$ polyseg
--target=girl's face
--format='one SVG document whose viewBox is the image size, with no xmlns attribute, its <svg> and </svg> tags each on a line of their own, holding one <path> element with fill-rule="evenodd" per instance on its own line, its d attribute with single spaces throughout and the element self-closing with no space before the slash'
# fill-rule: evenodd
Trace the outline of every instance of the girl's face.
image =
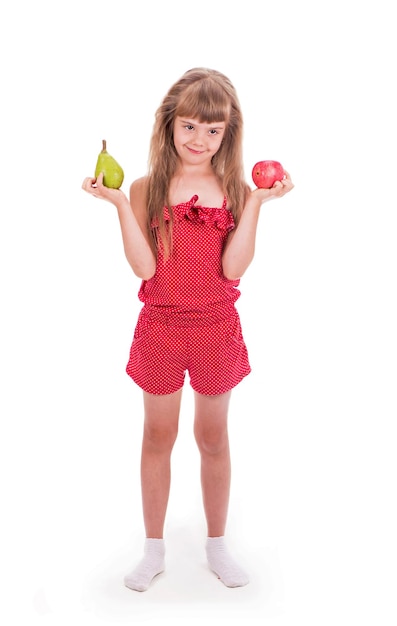
<svg viewBox="0 0 397 626">
<path fill-rule="evenodd" d="M 191 164 L 201 164 L 210 163 L 212 158 L 219 149 L 225 132 L 226 126 L 226 122 L 205 123 L 201 123 L 194 119 L 177 116 L 174 121 L 173 136 L 174 144 L 178 155 L 182 161 Z"/>
</svg>

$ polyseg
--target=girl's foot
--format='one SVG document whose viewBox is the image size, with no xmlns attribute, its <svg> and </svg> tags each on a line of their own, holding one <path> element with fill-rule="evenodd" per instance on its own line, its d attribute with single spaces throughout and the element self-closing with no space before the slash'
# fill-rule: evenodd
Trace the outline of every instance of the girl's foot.
<svg viewBox="0 0 397 626">
<path fill-rule="evenodd" d="M 164 540 L 156 538 L 147 538 L 145 541 L 144 552 L 144 556 L 135 569 L 124 578 L 124 582 L 127 587 L 133 590 L 140 591 L 146 591 L 154 577 L 164 571 L 165 565 L 164 561 L 165 549 Z"/>
<path fill-rule="evenodd" d="M 239 587 L 248 584 L 249 578 L 245 571 L 233 560 L 228 551 L 224 541 L 224 537 L 207 537 L 206 549 L 207 557 L 210 568 L 227 587 Z"/>
</svg>

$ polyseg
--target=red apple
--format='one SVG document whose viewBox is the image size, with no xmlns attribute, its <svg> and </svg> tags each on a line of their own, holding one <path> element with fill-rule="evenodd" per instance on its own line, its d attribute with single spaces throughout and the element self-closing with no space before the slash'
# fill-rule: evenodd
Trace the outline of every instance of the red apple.
<svg viewBox="0 0 397 626">
<path fill-rule="evenodd" d="M 270 160 L 264 160 L 255 164 L 252 171 L 252 178 L 255 185 L 259 188 L 264 188 L 268 189 L 272 187 L 276 181 L 281 181 L 285 174 L 283 167 L 278 161 Z"/>
</svg>

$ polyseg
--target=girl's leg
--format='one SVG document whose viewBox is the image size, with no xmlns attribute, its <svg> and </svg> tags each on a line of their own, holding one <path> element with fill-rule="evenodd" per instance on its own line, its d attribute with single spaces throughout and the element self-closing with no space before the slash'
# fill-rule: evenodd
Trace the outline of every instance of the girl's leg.
<svg viewBox="0 0 397 626">
<path fill-rule="evenodd" d="M 141 478 L 143 513 L 146 534 L 146 538 L 143 558 L 133 572 L 125 577 L 124 581 L 127 587 L 139 591 L 147 590 L 153 578 L 164 570 L 164 560 L 165 548 L 163 538 L 163 530 L 170 489 L 170 464 L 171 454 L 177 435 L 182 389 L 175 393 L 168 395 L 154 395 L 144 392 L 144 409 L 145 413 L 141 460 Z"/>
<path fill-rule="evenodd" d="M 178 432 L 178 426 L 182 389 L 174 393 L 167 395 L 154 395 L 144 392 L 144 410 L 145 416 L 141 460 L 141 480 L 143 512 L 146 536 L 152 538 L 162 538 L 165 518 L 170 488 L 170 464 L 171 454 Z"/>
<path fill-rule="evenodd" d="M 212 537 L 223 536 L 225 531 L 228 510 L 231 474 L 230 454 L 227 424 L 229 403 L 231 391 L 224 394 L 213 396 L 208 396 L 195 393 L 195 411 L 194 432 L 201 458 L 201 479 L 204 508 L 207 522 L 208 536 Z"/>
<path fill-rule="evenodd" d="M 201 479 L 204 507 L 207 523 L 208 535 L 206 547 L 208 561 L 211 568 L 226 586 L 231 587 L 243 586 L 249 582 L 248 576 L 231 557 L 225 545 L 224 538 L 229 503 L 231 472 L 231 464 L 227 423 L 229 402 L 231 391 L 215 396 L 207 396 L 195 393 L 195 412 L 194 431 L 201 458 Z"/>
</svg>

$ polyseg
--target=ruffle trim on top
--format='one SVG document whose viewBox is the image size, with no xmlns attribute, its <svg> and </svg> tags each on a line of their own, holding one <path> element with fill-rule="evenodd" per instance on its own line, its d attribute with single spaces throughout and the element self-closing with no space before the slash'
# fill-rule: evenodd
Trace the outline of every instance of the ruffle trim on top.
<svg viewBox="0 0 397 626">
<path fill-rule="evenodd" d="M 220 230 L 225 231 L 229 231 L 233 229 L 235 225 L 232 213 L 224 207 L 214 208 L 197 205 L 198 195 L 194 195 L 190 201 L 176 205 L 172 207 L 175 220 L 181 221 L 186 219 L 194 223 L 199 223 L 207 225 L 214 225 Z M 164 219 L 169 222 L 170 218 L 168 207 L 164 207 Z M 151 224 L 153 229 L 158 226 L 158 221 L 156 217 Z"/>
</svg>

